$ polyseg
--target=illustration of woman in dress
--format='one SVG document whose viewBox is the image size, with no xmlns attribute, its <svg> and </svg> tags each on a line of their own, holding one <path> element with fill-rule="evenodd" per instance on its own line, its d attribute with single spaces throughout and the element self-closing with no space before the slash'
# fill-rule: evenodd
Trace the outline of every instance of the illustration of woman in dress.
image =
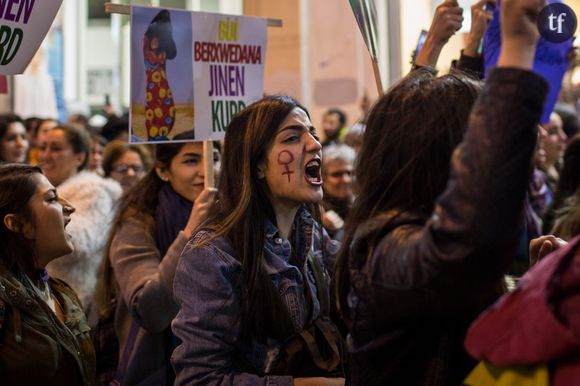
<svg viewBox="0 0 580 386">
<path fill-rule="evenodd" d="M 169 10 L 161 10 L 153 19 L 144 35 L 143 44 L 143 50 L 146 75 L 145 114 L 146 119 L 145 124 L 148 135 L 148 141 L 156 141 L 169 140 L 168 136 L 173 127 L 175 119 L 175 105 L 172 92 L 169 85 L 166 72 L 166 60 L 171 60 L 175 58 L 177 53 L 176 47 L 173 37 Z"/>
</svg>

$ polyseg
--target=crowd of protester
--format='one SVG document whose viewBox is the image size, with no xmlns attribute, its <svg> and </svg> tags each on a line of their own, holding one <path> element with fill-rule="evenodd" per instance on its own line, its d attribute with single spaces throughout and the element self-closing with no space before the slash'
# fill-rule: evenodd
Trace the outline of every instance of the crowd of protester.
<svg viewBox="0 0 580 386">
<path fill-rule="evenodd" d="M 213 159 L 205 159 L 201 141 L 138 146 L 127 142 L 128 121 L 112 116 L 103 128 L 95 128 L 81 115 L 64 122 L 0 114 L 0 384 L 15 385 L 423 385 L 427 386 L 524 384 L 566 386 L 580 384 L 580 319 L 580 121 L 575 108 L 559 102 L 547 122 L 540 122 L 548 84 L 531 70 L 539 34 L 535 21 L 544 3 L 538 0 L 503 0 L 501 6 L 502 50 L 496 67 L 483 77 L 483 60 L 478 49 L 491 17 L 484 0 L 471 6 L 472 24 L 465 46 L 448 74 L 439 75 L 435 67 L 442 48 L 462 24 L 462 10 L 455 0 L 444 0 L 437 8 L 426 41 L 411 70 L 371 106 L 365 95 L 362 119 L 349 127 L 347 114 L 334 106 L 323 114 L 320 139 L 305 105 L 288 96 L 267 96 L 234 115 L 222 143 L 213 142 Z M 204 163 L 212 163 L 217 188 L 205 186 Z"/>
</svg>

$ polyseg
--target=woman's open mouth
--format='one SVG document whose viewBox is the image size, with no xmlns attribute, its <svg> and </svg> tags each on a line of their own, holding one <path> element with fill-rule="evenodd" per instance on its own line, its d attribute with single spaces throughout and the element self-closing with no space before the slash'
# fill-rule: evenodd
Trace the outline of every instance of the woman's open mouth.
<svg viewBox="0 0 580 386">
<path fill-rule="evenodd" d="M 313 185 L 318 186 L 322 185 L 321 167 L 321 163 L 320 159 L 313 159 L 307 163 L 305 168 L 305 172 L 304 174 L 305 178 L 308 183 Z"/>
</svg>

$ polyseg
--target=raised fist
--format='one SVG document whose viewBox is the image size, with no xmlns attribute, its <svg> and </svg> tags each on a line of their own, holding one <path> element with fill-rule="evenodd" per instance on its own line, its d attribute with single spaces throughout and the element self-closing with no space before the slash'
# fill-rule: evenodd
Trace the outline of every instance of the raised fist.
<svg viewBox="0 0 580 386">
<path fill-rule="evenodd" d="M 427 38 L 432 39 L 435 44 L 443 45 L 447 43 L 451 36 L 452 36 L 461 28 L 463 19 L 462 12 L 464 11 L 459 6 L 456 0 L 446 0 L 436 8 L 435 14 L 430 27 Z"/>
<path fill-rule="evenodd" d="M 540 37 L 537 25 L 537 19 L 540 12 L 547 5 L 546 0 L 502 0 L 500 12 L 501 18 L 501 24 L 502 36 L 504 41 L 516 41 L 521 45 L 535 46 Z"/>
</svg>

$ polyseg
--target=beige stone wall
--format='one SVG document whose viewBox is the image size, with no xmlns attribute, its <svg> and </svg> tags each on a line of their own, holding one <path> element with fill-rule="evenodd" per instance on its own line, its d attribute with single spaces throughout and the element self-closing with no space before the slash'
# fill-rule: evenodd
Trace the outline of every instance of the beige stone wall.
<svg viewBox="0 0 580 386">
<path fill-rule="evenodd" d="M 264 90 L 266 94 L 285 94 L 295 97 L 300 98 L 302 92 L 301 87 L 300 52 L 299 0 L 245 0 L 244 5 L 244 15 L 251 16 L 257 16 L 282 19 L 283 23 L 283 28 L 268 28 L 268 42 L 266 58 Z"/>
<path fill-rule="evenodd" d="M 283 28 L 269 28 L 265 73 L 265 92 L 269 94 L 287 94 L 297 98 L 309 108 L 314 125 L 320 127 L 323 112 L 332 107 L 342 108 L 348 115 L 348 126 L 361 117 L 360 102 L 365 91 L 372 100 L 376 100 L 377 94 L 372 68 L 368 53 L 347 0 L 260 0 L 244 0 L 244 15 L 250 15 L 283 19 Z M 410 69 L 410 56 L 415 47 L 421 29 L 428 29 L 433 15 L 434 6 L 443 0 L 379 0 L 384 1 L 400 1 L 401 23 L 401 56 L 390 60 L 400 60 L 403 75 Z M 462 32 L 452 37 L 440 56 L 438 67 L 441 73 L 446 73 L 452 60 L 458 58 L 467 34 Z M 567 4 L 571 6 L 580 18 L 580 0 L 568 0 Z M 303 13 L 308 16 L 301 21 L 300 4 L 307 6 Z M 464 12 L 469 12 L 469 1 L 464 1 Z M 306 49 L 301 49 L 302 39 L 305 39 Z M 387 49 L 383 42 L 381 50 Z M 302 69 L 303 60 L 307 67 Z M 301 22 L 307 23 L 307 27 L 303 26 Z"/>
<path fill-rule="evenodd" d="M 307 50 L 301 50 L 300 0 L 244 0 L 244 15 L 277 18 L 283 19 L 283 28 L 269 28 L 265 73 L 265 93 L 270 94 L 277 93 L 288 94 L 306 103 L 315 127 L 320 127 L 324 110 L 333 107 L 341 108 L 348 114 L 348 125 L 353 123 L 361 116 L 359 106 L 362 96 L 366 91 L 372 100 L 376 99 L 377 93 L 370 59 L 348 2 L 344 0 L 326 0 L 306 1 L 307 24 L 306 33 Z M 307 71 L 302 71 L 301 64 L 304 52 Z M 303 82 L 308 82 L 307 90 L 303 89 Z"/>
<path fill-rule="evenodd" d="M 360 118 L 361 112 L 359 105 L 364 93 L 374 100 L 378 94 L 376 87 L 370 58 L 348 1 L 340 0 L 309 1 L 309 47 L 311 86 L 311 102 L 310 107 L 314 122 L 318 123 L 325 111 L 330 107 L 339 107 L 347 113 L 350 124 Z"/>
</svg>

